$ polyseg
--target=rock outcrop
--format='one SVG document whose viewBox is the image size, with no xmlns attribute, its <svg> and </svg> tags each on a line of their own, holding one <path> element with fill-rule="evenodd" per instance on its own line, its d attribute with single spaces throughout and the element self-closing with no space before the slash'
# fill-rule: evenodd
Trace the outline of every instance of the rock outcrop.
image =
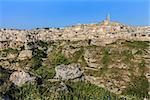
<svg viewBox="0 0 150 100">
<path fill-rule="evenodd" d="M 31 82 L 34 81 L 35 78 L 30 76 L 29 74 L 23 71 L 17 71 L 13 72 L 10 76 L 10 81 L 12 81 L 15 85 L 20 86 L 27 82 Z"/>
<path fill-rule="evenodd" d="M 96 85 L 100 87 L 102 87 L 108 90 L 113 93 L 117 94 L 121 94 L 124 89 L 126 88 L 126 83 L 128 82 L 126 82 L 122 80 L 123 81 L 118 81 L 115 79 L 108 78 L 106 77 L 107 78 L 99 77 L 89 76 L 85 76 L 85 79 L 91 83 Z"/>
<path fill-rule="evenodd" d="M 32 57 L 32 51 L 30 50 L 25 50 L 21 51 L 18 57 L 19 60 L 31 59 Z"/>
<path fill-rule="evenodd" d="M 64 65 L 65 64 L 60 65 L 55 68 L 56 74 L 55 78 L 57 78 L 63 80 L 72 80 L 77 78 L 81 78 L 83 74 L 81 70 L 80 69 L 81 65 L 80 67 L 80 64 L 76 64 L 72 63 L 74 64 Z"/>
<path fill-rule="evenodd" d="M 93 49 L 87 49 L 84 54 L 84 58 L 89 67 L 96 68 L 101 68 L 102 66 L 102 55 L 103 57 L 101 50 L 100 52 L 101 48 L 93 48 L 95 49 L 91 48 Z"/>
</svg>

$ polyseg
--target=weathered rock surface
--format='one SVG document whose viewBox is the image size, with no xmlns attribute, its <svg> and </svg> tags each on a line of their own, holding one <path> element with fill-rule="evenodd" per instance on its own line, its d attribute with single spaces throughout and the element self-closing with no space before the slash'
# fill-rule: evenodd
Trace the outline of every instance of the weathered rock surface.
<svg viewBox="0 0 150 100">
<path fill-rule="evenodd" d="M 129 72 L 122 70 L 123 71 L 119 70 L 117 72 L 117 70 L 113 72 L 114 71 L 111 71 L 115 69 L 110 69 L 106 72 L 102 74 L 104 75 L 99 76 L 85 75 L 85 80 L 89 81 L 91 84 L 94 84 L 100 87 L 102 87 L 116 94 L 121 94 L 124 89 L 125 89 L 127 85 L 131 80 L 130 78 L 131 74 Z"/>
<path fill-rule="evenodd" d="M 108 68 L 117 68 L 124 69 L 129 68 L 127 67 L 129 66 L 124 63 L 115 63 L 113 64 L 108 66 Z"/>
<path fill-rule="evenodd" d="M 73 48 L 67 47 L 63 49 L 62 52 L 65 56 L 66 58 L 70 58 L 73 57 L 73 54 L 81 49 L 79 48 Z"/>
<path fill-rule="evenodd" d="M 14 63 L 9 63 L 11 62 L 4 60 L 6 61 L 0 61 L 0 66 L 5 69 L 14 70 L 20 70 L 21 68 L 20 69 L 20 64 L 18 62 Z"/>
<path fill-rule="evenodd" d="M 119 86 L 120 82 L 119 81 L 117 82 L 118 81 L 111 79 L 107 79 L 106 77 L 106 79 L 102 77 L 87 76 L 85 76 L 85 79 L 91 83 L 92 84 L 94 84 L 100 87 L 102 87 L 108 90 L 113 93 L 117 94 L 121 94 L 123 89 L 124 89 L 127 87 L 123 85 L 124 83 L 122 80 L 122 84 L 123 82 L 122 86 Z"/>
<path fill-rule="evenodd" d="M 66 80 L 80 78 L 83 74 L 81 70 L 80 69 L 80 64 L 73 64 L 75 63 L 68 65 L 63 65 L 65 64 L 60 65 L 55 68 L 56 74 L 55 78 L 60 78 L 58 79 Z"/>
<path fill-rule="evenodd" d="M 25 50 L 21 51 L 18 57 L 19 60 L 31 59 L 32 57 L 32 51 L 30 50 Z"/>
<path fill-rule="evenodd" d="M 102 52 L 100 52 L 100 48 L 95 48 L 93 49 L 87 49 L 84 54 L 84 58 L 89 67 L 96 68 L 100 68 L 102 65 L 101 66 L 102 62 L 101 63 L 102 56 Z"/>
<path fill-rule="evenodd" d="M 8 54 L 7 58 L 10 59 L 15 59 L 18 55 L 19 54 L 15 54 L 9 53 L 11 54 Z"/>
<path fill-rule="evenodd" d="M 50 47 L 49 47 L 46 53 L 48 54 L 52 52 L 54 47 L 52 46 Z"/>
<path fill-rule="evenodd" d="M 150 82 L 150 71 L 146 73 L 145 72 L 146 79 L 147 77 L 149 84 Z"/>
<path fill-rule="evenodd" d="M 27 82 L 31 82 L 34 81 L 35 78 L 30 76 L 29 74 L 23 71 L 17 71 L 13 72 L 10 76 L 10 81 L 12 81 L 15 85 L 20 86 Z"/>
<path fill-rule="evenodd" d="M 0 63 L 0 67 L 1 66 L 5 68 L 9 68 L 10 65 L 12 65 L 8 62 L 10 61 L 1 61 Z"/>
</svg>

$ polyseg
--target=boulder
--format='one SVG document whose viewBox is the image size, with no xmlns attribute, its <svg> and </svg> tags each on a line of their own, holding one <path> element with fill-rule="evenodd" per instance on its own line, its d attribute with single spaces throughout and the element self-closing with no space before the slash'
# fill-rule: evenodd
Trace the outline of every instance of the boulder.
<svg viewBox="0 0 150 100">
<path fill-rule="evenodd" d="M 62 79 L 62 80 L 66 80 L 80 78 L 82 77 L 83 73 L 80 69 L 80 64 L 76 64 L 75 63 L 68 65 L 63 65 L 65 64 L 60 65 L 55 68 L 56 74 L 55 78 Z"/>
<path fill-rule="evenodd" d="M 32 57 L 32 51 L 30 50 L 25 50 L 21 51 L 18 57 L 19 60 L 31 59 Z"/>
<path fill-rule="evenodd" d="M 18 70 L 15 68 L 19 68 L 15 66 L 8 61 L 0 61 L 0 66 L 5 69 L 14 70 Z"/>
<path fill-rule="evenodd" d="M 14 72 L 9 76 L 11 77 L 8 79 L 16 85 L 19 86 L 23 85 L 25 82 L 31 82 L 35 80 L 35 78 L 30 76 L 29 74 L 23 71 L 16 71 Z"/>
<path fill-rule="evenodd" d="M 6 67 L 7 69 L 10 65 L 9 61 L 0 61 L 0 66 L 4 67 L 5 68 Z"/>
</svg>

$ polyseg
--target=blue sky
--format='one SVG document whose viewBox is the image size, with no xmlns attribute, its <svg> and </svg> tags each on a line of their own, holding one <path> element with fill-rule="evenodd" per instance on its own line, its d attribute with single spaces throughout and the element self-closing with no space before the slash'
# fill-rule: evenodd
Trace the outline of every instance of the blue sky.
<svg viewBox="0 0 150 100">
<path fill-rule="evenodd" d="M 150 0 L 0 0 L 0 28 L 9 28 L 26 29 L 30 29 L 40 27 L 62 27 L 76 24 L 81 23 L 85 24 L 90 23 L 96 23 L 101 21 L 105 18 L 108 13 L 110 13 L 112 22 L 113 21 L 117 21 L 125 24 L 132 25 L 150 25 L 150 14 L 149 12 L 150 8 L 149 3 L 150 5 Z"/>
</svg>

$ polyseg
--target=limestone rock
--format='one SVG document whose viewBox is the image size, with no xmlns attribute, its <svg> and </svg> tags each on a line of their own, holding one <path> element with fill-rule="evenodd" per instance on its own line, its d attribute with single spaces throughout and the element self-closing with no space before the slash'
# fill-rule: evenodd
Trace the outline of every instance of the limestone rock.
<svg viewBox="0 0 150 100">
<path fill-rule="evenodd" d="M 10 66 L 10 65 L 9 61 L 1 61 L 0 64 L 0 66 Z"/>
<path fill-rule="evenodd" d="M 129 67 L 124 63 L 116 63 L 109 65 L 108 68 L 116 68 L 125 69 Z"/>
<path fill-rule="evenodd" d="M 105 87 L 104 83 L 105 81 L 106 80 L 102 79 L 102 77 L 98 77 L 90 76 L 85 76 L 85 79 L 91 83 L 92 84 L 94 84 L 100 87 L 104 87 L 103 88 Z"/>
<path fill-rule="evenodd" d="M 134 49 L 131 51 L 133 55 L 137 53 L 139 51 Z"/>
<path fill-rule="evenodd" d="M 9 59 L 13 59 L 17 57 L 17 54 L 13 54 L 11 53 L 7 55 L 8 60 Z"/>
<path fill-rule="evenodd" d="M 98 39 L 92 39 L 91 41 L 91 45 L 101 46 L 105 46 L 106 44 Z"/>
<path fill-rule="evenodd" d="M 46 53 L 48 54 L 52 52 L 54 48 L 52 45 L 51 47 L 49 47 Z"/>
<path fill-rule="evenodd" d="M 9 69 L 11 64 L 10 65 L 9 61 L 0 61 L 0 66 L 2 66 L 2 68 Z"/>
<path fill-rule="evenodd" d="M 34 81 L 35 78 L 30 76 L 29 74 L 23 71 L 16 71 L 11 74 L 9 80 L 10 78 L 10 82 L 11 80 L 15 85 L 20 86 L 24 84 L 26 82 L 30 82 Z"/>
<path fill-rule="evenodd" d="M 122 92 L 126 87 L 126 83 L 123 81 L 117 81 L 116 79 L 112 79 L 105 77 L 106 78 L 102 77 L 98 77 L 90 76 L 85 76 L 85 79 L 91 83 L 92 84 L 94 84 L 98 86 L 106 89 L 113 93 L 117 94 L 121 94 Z"/>
<path fill-rule="evenodd" d="M 32 57 L 32 51 L 30 50 L 25 50 L 21 51 L 18 57 L 19 60 L 31 59 Z"/>
<path fill-rule="evenodd" d="M 100 49 L 101 48 L 98 48 L 94 49 L 90 49 L 85 51 L 84 58 L 89 67 L 96 68 L 100 68 L 102 64 L 101 62 L 102 56 L 100 51 L 99 53 Z"/>
<path fill-rule="evenodd" d="M 121 94 L 123 92 L 117 87 L 112 87 L 107 89 L 109 90 L 109 91 L 116 94 Z"/>
<path fill-rule="evenodd" d="M 148 73 L 145 73 L 146 79 L 147 77 L 149 84 L 150 82 L 150 72 L 146 72 Z"/>
<path fill-rule="evenodd" d="M 65 64 L 60 65 L 55 68 L 56 74 L 55 78 L 58 78 L 64 80 L 75 79 L 81 77 L 83 74 L 81 70 L 80 69 L 80 64 L 73 64 L 75 63 L 68 65 L 63 65 Z"/>
<path fill-rule="evenodd" d="M 21 68 L 19 63 L 18 62 L 14 63 L 10 63 L 9 61 L 0 61 L 0 66 L 5 69 L 14 70 L 20 70 Z"/>
<path fill-rule="evenodd" d="M 65 56 L 65 57 L 69 58 L 73 57 L 73 54 L 81 49 L 79 48 L 72 48 L 66 47 L 68 48 L 64 48 L 62 51 L 62 52 Z"/>
</svg>

